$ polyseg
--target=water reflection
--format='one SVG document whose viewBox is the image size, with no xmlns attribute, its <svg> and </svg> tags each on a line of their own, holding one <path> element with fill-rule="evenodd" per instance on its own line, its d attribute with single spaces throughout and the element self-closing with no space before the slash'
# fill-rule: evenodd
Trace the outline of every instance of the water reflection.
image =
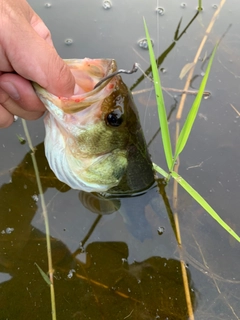
<svg viewBox="0 0 240 320">
<path fill-rule="evenodd" d="M 141 195 L 141 201 L 139 201 L 138 197 L 134 197 L 124 198 L 124 200 L 118 199 L 108 199 L 104 198 L 97 194 L 88 193 L 81 191 L 79 197 L 82 203 L 86 208 L 92 212 L 101 215 L 99 216 L 113 213 L 117 211 L 122 215 L 124 223 L 125 223 L 130 234 L 139 240 L 143 241 L 147 238 L 152 238 L 152 229 L 148 222 L 144 213 L 143 203 L 149 203 L 151 200 L 152 194 L 148 192 Z"/>
<path fill-rule="evenodd" d="M 58 319 L 83 319 L 87 318 L 98 319 L 123 319 L 129 315 L 128 319 L 157 319 L 163 317 L 163 319 L 187 319 L 183 288 L 181 278 L 179 261 L 156 256 L 134 263 L 128 263 L 128 245 L 123 242 L 94 242 L 72 254 L 60 240 L 52 239 L 54 265 L 57 300 Z M 31 225 L 31 221 L 37 209 L 36 197 L 37 191 L 34 174 L 32 169 L 30 155 L 22 163 L 23 167 L 17 168 L 12 175 L 12 182 L 3 186 L 0 192 L 1 231 L 14 230 L 10 234 L 6 232 L 1 234 L 0 272 L 8 276 L 1 285 L 0 301 L 0 319 L 48 319 L 50 314 L 49 299 L 49 289 L 39 274 L 34 263 L 38 263 L 45 272 L 47 269 L 45 235 Z M 43 172 L 41 176 L 45 190 L 50 187 L 56 188 L 62 192 L 67 191 L 67 187 L 59 182 L 42 166 Z M 146 226 L 138 233 L 144 238 L 152 236 L 152 230 L 146 231 L 149 225 L 144 216 L 139 215 L 139 210 L 134 217 L 136 223 L 142 219 L 140 226 Z M 118 200 L 114 204 L 107 203 L 109 212 L 120 209 Z M 133 224 L 134 228 L 127 224 L 129 232 L 140 229 Z M 97 215 L 93 230 L 100 220 L 102 216 Z M 91 235 L 91 230 L 89 230 L 88 239 Z M 191 300 L 195 300 L 194 292 Z M 210 236 L 209 243 L 213 243 Z M 141 204 L 138 208 L 142 211 Z M 38 151 L 42 147 L 38 145 Z M 45 163 L 39 160 L 39 164 Z M 205 219 L 201 225 L 205 225 Z"/>
<path fill-rule="evenodd" d="M 182 280 L 181 268 L 178 260 L 155 256 L 149 258 L 142 261 L 128 262 L 129 252 L 128 246 L 125 242 L 117 241 L 97 241 L 85 245 L 103 215 L 98 214 L 104 210 L 107 215 L 117 210 L 123 215 L 129 231 L 143 242 L 144 237 L 151 237 L 152 230 L 142 210 L 142 203 L 136 198 L 124 199 L 124 207 L 118 199 L 107 200 L 94 195 L 80 192 L 79 198 L 83 204 L 97 214 L 96 219 L 82 243 L 82 247 L 72 253 L 61 240 L 51 238 L 52 251 L 55 280 L 57 311 L 57 319 L 127 319 L 187 319 L 187 311 Z M 47 260 L 45 234 L 30 224 L 37 210 L 36 196 L 38 192 L 30 155 L 29 152 L 20 164 L 12 173 L 12 178 L 11 182 L 2 186 L 0 190 L 0 207 L 1 217 L 0 230 L 4 231 L 11 228 L 12 232 L 1 232 L 0 261 L 0 273 L 5 276 L 3 281 L 0 285 L 0 319 L 48 319 L 51 313 L 50 304 L 49 287 L 44 281 L 37 268 L 36 263 L 47 273 Z M 49 188 L 55 188 L 62 192 L 67 192 L 70 188 L 58 181 L 50 170 L 44 156 L 43 143 L 37 146 L 36 154 L 44 192 Z M 148 202 L 153 197 L 146 192 L 144 201 Z M 132 209 L 130 202 L 135 199 L 136 208 Z M 192 289 L 192 301 L 195 302 L 195 293 Z"/>
<path fill-rule="evenodd" d="M 81 262 L 78 258 L 74 258 L 62 242 L 52 239 L 53 255 L 55 274 L 56 299 L 58 314 L 58 319 L 113 319 L 123 319 L 132 312 L 130 319 L 188 319 L 187 314 L 180 265 L 179 261 L 172 259 L 168 260 L 160 257 L 152 257 L 144 261 L 127 264 L 128 252 L 127 244 L 120 242 L 97 242 L 89 244 L 86 249 L 86 263 Z M 17 254 L 19 248 L 13 243 L 13 256 L 9 265 L 1 265 L 1 272 L 6 272 L 10 274 L 12 279 L 1 284 L 0 296 L 1 300 L 1 319 L 47 319 L 51 313 L 49 299 L 49 289 L 36 268 L 35 263 L 36 261 L 43 270 L 47 271 L 47 266 L 45 242 L 45 235 L 36 229 L 30 233 L 25 245 L 21 249 L 21 256 Z M 194 294 L 192 290 L 192 299 L 194 302 Z"/>
</svg>

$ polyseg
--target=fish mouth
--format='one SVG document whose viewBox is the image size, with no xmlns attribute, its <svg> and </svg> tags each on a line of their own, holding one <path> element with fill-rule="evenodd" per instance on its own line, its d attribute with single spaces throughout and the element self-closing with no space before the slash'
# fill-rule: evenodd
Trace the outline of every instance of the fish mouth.
<svg viewBox="0 0 240 320">
<path fill-rule="evenodd" d="M 104 87 L 111 81 L 111 77 L 116 73 L 117 69 L 117 65 L 114 59 L 94 59 L 94 60 L 86 58 L 82 60 L 64 59 L 64 62 L 69 66 L 72 73 L 78 85 L 84 92 L 79 92 L 80 94 L 84 93 L 86 97 L 96 92 L 100 91 Z M 101 80 L 108 78 L 104 82 L 98 85 Z M 79 60 L 81 62 L 79 65 Z"/>
<path fill-rule="evenodd" d="M 111 59 L 90 59 L 87 58 L 83 59 L 64 59 L 64 61 L 69 67 L 79 88 L 79 92 L 69 98 L 62 96 L 56 96 L 48 92 L 38 84 L 33 82 L 33 86 L 37 94 L 46 106 L 49 111 L 48 104 L 49 101 L 67 114 L 73 114 L 87 108 L 97 102 L 102 98 L 103 94 L 108 95 L 112 91 L 119 80 L 119 76 L 110 77 L 117 71 L 117 65 L 115 60 Z M 95 88 L 94 88 L 104 77 L 109 77 L 108 79 Z"/>
</svg>

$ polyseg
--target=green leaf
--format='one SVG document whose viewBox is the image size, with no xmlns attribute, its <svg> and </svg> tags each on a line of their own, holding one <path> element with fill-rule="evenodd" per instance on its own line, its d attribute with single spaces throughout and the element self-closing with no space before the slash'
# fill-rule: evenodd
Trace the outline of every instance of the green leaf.
<svg viewBox="0 0 240 320">
<path fill-rule="evenodd" d="M 39 267 L 37 263 L 34 264 L 37 266 L 37 267 L 45 282 L 50 286 L 51 284 L 51 282 L 47 274 Z"/>
<path fill-rule="evenodd" d="M 164 101 L 163 94 L 162 92 L 160 79 L 157 66 L 151 41 L 145 19 L 143 19 L 144 21 L 145 32 L 148 45 L 150 60 L 151 64 L 154 83 L 156 99 L 157 101 L 159 120 L 161 128 L 161 133 L 164 151 L 167 164 L 169 171 L 172 167 L 173 159 L 172 149 L 168 124 Z"/>
<path fill-rule="evenodd" d="M 164 170 L 157 165 L 153 163 L 153 169 L 159 173 L 165 178 L 168 178 L 169 174 Z"/>
<path fill-rule="evenodd" d="M 196 97 L 179 136 L 176 147 L 174 158 L 172 156 L 172 150 L 170 137 L 167 119 L 159 75 L 153 50 L 152 45 L 145 20 L 144 19 L 144 24 L 146 36 L 148 44 L 150 59 L 153 75 L 157 104 L 163 144 L 166 160 L 170 174 L 155 164 L 153 164 L 154 169 L 158 172 L 165 178 L 168 180 L 172 176 L 202 207 L 231 235 L 240 243 L 240 238 L 219 216 L 216 212 L 202 197 L 199 193 L 195 190 L 176 172 L 172 171 L 172 167 L 177 158 L 184 148 L 188 139 L 200 105 L 212 64 L 218 46 L 218 42 L 215 46 L 210 58 L 207 68 Z M 183 70 L 185 74 L 192 66 L 189 64 Z"/>
<path fill-rule="evenodd" d="M 206 200 L 204 200 L 202 196 L 187 183 L 180 175 L 175 172 L 171 172 L 172 177 L 189 193 L 192 197 L 193 198 L 208 212 L 212 217 L 214 219 L 231 235 L 239 242 L 240 242 L 240 238 L 220 217 L 212 207 L 208 204 Z"/>
<path fill-rule="evenodd" d="M 174 157 L 174 163 L 177 158 L 184 148 L 188 139 L 199 108 L 205 88 L 209 75 L 212 64 L 216 50 L 218 46 L 218 42 L 215 46 L 210 58 L 205 74 L 202 81 L 197 95 L 189 112 L 186 120 L 177 141 L 175 154 Z"/>
<path fill-rule="evenodd" d="M 239 242 L 240 242 L 240 238 L 220 217 L 216 212 L 203 198 L 199 193 L 195 190 L 177 173 L 173 171 L 170 174 L 189 194 L 189 195 L 199 203 L 212 217 L 214 219 L 232 236 Z M 168 173 L 157 165 L 153 163 L 153 168 L 164 177 L 167 178 L 169 175 Z"/>
</svg>

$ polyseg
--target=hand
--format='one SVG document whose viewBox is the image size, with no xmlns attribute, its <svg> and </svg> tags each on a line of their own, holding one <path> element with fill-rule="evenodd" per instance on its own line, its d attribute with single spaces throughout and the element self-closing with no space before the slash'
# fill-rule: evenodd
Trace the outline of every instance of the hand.
<svg viewBox="0 0 240 320">
<path fill-rule="evenodd" d="M 36 82 L 53 94 L 70 97 L 77 89 L 74 78 L 68 67 L 58 55 L 53 45 L 50 32 L 42 21 L 25 0 L 0 0 L 0 99 L 0 128 L 9 126 L 13 121 L 13 116 L 16 115 L 29 120 L 33 120 L 39 118 L 45 112 L 45 107 L 35 94 L 30 81 Z"/>
</svg>

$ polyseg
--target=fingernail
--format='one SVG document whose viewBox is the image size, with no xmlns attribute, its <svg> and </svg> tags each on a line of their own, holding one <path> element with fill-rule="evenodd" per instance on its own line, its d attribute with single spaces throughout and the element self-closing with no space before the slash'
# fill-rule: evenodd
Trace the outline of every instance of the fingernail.
<svg viewBox="0 0 240 320">
<path fill-rule="evenodd" d="M 17 90 L 12 83 L 8 82 L 1 82 L 1 88 L 14 100 L 19 100 L 20 98 L 20 96 Z"/>
</svg>

